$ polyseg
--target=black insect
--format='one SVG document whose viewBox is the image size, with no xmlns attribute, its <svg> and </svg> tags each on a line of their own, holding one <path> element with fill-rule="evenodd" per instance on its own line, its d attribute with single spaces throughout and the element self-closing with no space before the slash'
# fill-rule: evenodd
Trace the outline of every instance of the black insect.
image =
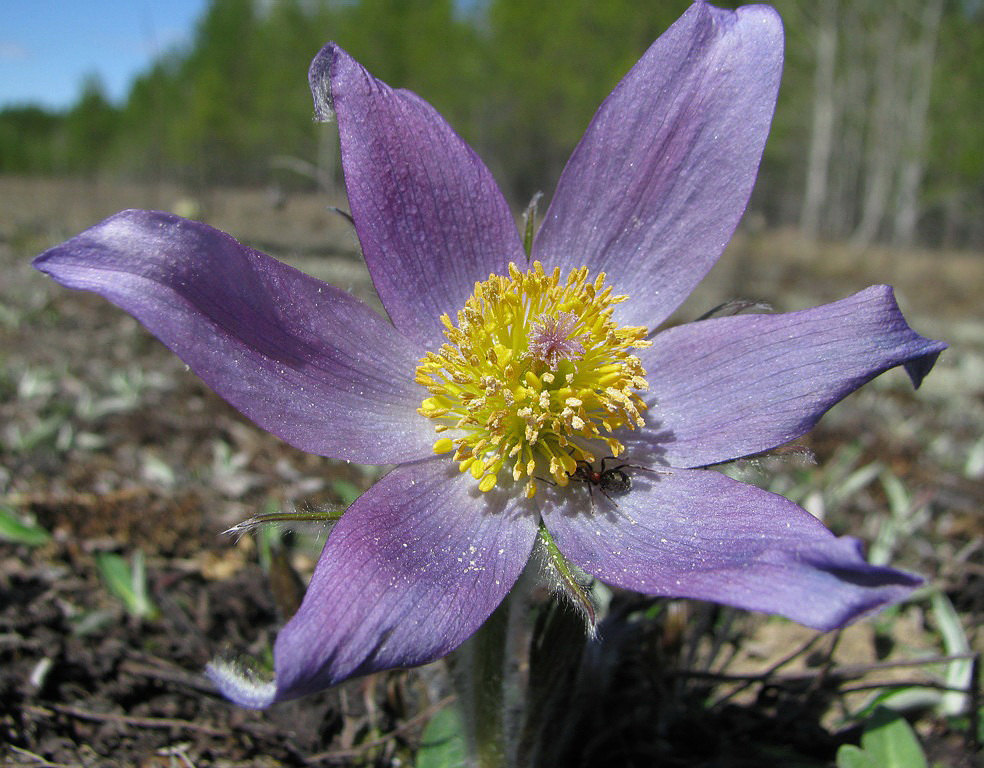
<svg viewBox="0 0 984 768">
<path fill-rule="evenodd" d="M 615 466 L 606 467 L 607 462 L 617 460 L 613 455 L 601 459 L 600 470 L 596 470 L 589 462 L 582 460 L 578 461 L 575 471 L 569 474 L 571 479 L 588 483 L 588 490 L 593 504 L 593 489 L 597 488 L 614 506 L 618 506 L 611 494 L 620 495 L 626 493 L 632 488 L 632 477 L 624 470 L 629 469 L 665 474 L 663 471 L 626 463 L 622 463 Z"/>
</svg>

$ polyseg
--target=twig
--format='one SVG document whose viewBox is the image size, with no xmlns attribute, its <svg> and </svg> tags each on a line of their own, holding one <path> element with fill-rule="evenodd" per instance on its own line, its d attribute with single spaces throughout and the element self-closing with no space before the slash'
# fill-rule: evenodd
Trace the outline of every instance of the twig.
<svg viewBox="0 0 984 768">
<path fill-rule="evenodd" d="M 794 660 L 806 652 L 822 638 L 824 634 L 816 634 L 794 651 L 773 664 L 764 671 L 754 676 L 738 676 L 744 683 L 714 702 L 708 709 L 714 709 L 720 706 L 744 690 L 759 682 L 764 682 L 770 678 L 781 668 Z M 713 676 L 714 673 L 706 673 L 700 676 Z M 722 679 L 727 676 L 717 678 Z"/>
<path fill-rule="evenodd" d="M 972 652 L 958 654 L 888 662 L 880 662 L 864 665 L 834 667 L 830 670 L 835 677 L 846 679 L 858 677 L 867 673 L 903 667 L 919 667 L 932 664 L 942 664 L 964 660 L 973 660 L 979 658 L 979 654 Z M 671 676 L 716 680 L 722 682 L 767 682 L 774 674 L 775 669 L 782 663 L 760 673 L 748 674 L 733 674 L 692 670 L 669 671 Z M 779 680 L 794 681 L 811 679 L 817 675 L 818 671 L 809 670 L 801 672 L 792 672 L 779 676 Z"/>
<path fill-rule="evenodd" d="M 809 648 L 810 642 L 804 647 L 762 672 L 754 674 L 733 674 L 687 670 L 671 672 L 671 676 L 711 680 L 723 683 L 743 683 L 739 687 L 720 698 L 710 708 L 718 707 L 738 693 L 757 683 L 779 685 L 805 681 L 815 681 L 822 677 L 841 682 L 858 678 L 866 674 L 891 669 L 941 664 L 971 659 L 975 665 L 979 663 L 980 655 L 972 652 L 925 658 L 873 663 L 868 665 L 838 666 L 825 665 L 822 669 L 787 673 L 777 676 L 775 671 Z M 972 683 L 969 689 L 956 688 L 932 681 L 913 681 L 902 683 L 888 681 L 881 683 L 873 683 L 840 689 L 841 693 L 876 688 L 918 686 L 973 695 L 977 693 L 977 686 Z"/>
<path fill-rule="evenodd" d="M 160 682 L 172 683 L 184 688 L 190 688 L 203 693 L 216 694 L 215 686 L 202 675 L 189 672 L 184 669 L 161 665 L 160 662 L 148 663 L 140 660 L 126 659 L 120 664 L 120 670 L 125 673 L 154 680 Z"/>
<path fill-rule="evenodd" d="M 187 768 L 195 768 L 194 764 L 190 757 L 187 755 L 187 751 L 191 745 L 190 743 L 183 743 L 167 747 L 157 750 L 156 754 L 166 757 L 178 757 Z"/>
<path fill-rule="evenodd" d="M 66 494 L 54 494 L 46 492 L 30 493 L 16 493 L 6 494 L 0 498 L 4 504 L 19 507 L 35 505 L 49 507 L 78 506 L 87 507 L 101 506 L 108 503 L 125 502 L 131 501 L 154 493 L 150 487 L 140 487 L 126 488 L 109 491 L 105 493 L 77 492 Z"/>
<path fill-rule="evenodd" d="M 918 667 L 933 664 L 944 664 L 956 661 L 979 659 L 980 654 L 975 652 L 966 652 L 952 655 L 883 662 L 879 662 L 867 665 L 860 665 L 840 667 L 839 670 L 842 676 L 851 676 L 856 677 L 867 672 L 904 667 Z"/>
<path fill-rule="evenodd" d="M 36 762 L 38 768 L 76 768 L 68 764 L 51 762 L 42 756 L 23 748 L 11 745 L 10 750 Z"/>
<path fill-rule="evenodd" d="M 102 713 L 89 711 L 66 705 L 51 704 L 49 709 L 79 719 L 100 722 L 114 722 L 141 728 L 182 729 L 194 731 L 217 737 L 228 737 L 228 729 L 222 729 L 173 718 L 141 717 L 111 713 Z M 37 707 L 27 707 L 32 710 L 47 715 L 47 710 Z"/>
<path fill-rule="evenodd" d="M 909 680 L 904 681 L 894 680 L 892 681 L 886 681 L 860 684 L 839 689 L 841 694 L 853 693 L 868 690 L 891 688 L 924 687 L 947 692 L 952 692 L 964 694 L 969 692 L 965 689 L 931 681 Z"/>
<path fill-rule="evenodd" d="M 817 674 L 808 686 L 807 695 L 810 696 L 817 690 L 823 687 L 828 678 L 836 674 L 835 665 L 833 658 L 835 652 L 843 636 L 843 631 L 837 631 L 834 635 L 823 662 L 819 667 Z"/>
</svg>

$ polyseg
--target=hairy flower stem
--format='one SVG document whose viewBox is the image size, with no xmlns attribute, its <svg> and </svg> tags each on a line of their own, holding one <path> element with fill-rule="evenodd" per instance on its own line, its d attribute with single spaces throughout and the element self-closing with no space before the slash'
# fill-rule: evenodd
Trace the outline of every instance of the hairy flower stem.
<svg viewBox="0 0 984 768">
<path fill-rule="evenodd" d="M 527 579 L 522 578 L 482 627 L 460 648 L 447 659 L 464 725 L 466 742 L 470 755 L 470 767 L 475 768 L 512 768 L 517 765 L 517 749 L 525 686 L 521 676 L 529 650 L 528 610 L 530 594 Z"/>
</svg>

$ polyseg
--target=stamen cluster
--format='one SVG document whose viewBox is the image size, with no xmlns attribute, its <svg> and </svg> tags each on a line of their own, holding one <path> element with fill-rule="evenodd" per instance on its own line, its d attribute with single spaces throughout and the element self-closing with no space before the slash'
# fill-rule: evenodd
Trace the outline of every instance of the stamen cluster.
<svg viewBox="0 0 984 768">
<path fill-rule="evenodd" d="M 508 277 L 495 275 L 478 284 L 453 323 L 447 314 L 442 316 L 447 342 L 436 352 L 429 352 L 417 368 L 416 381 L 431 392 L 417 412 L 436 420 L 435 431 L 444 435 L 433 444 L 435 453 L 453 452 L 461 472 L 470 472 L 484 492 L 493 489 L 504 466 L 517 482 L 527 477 L 526 496 L 534 495 L 538 476 L 565 487 L 580 461 L 594 461 L 590 443 L 601 442 L 609 454 L 617 457 L 624 447 L 612 434 L 620 428 L 642 426 L 645 405 L 637 393 L 648 388 L 646 373 L 632 349 L 648 346 L 645 326 L 618 327 L 612 319 L 614 306 L 628 297 L 613 294 L 602 273 L 589 283 L 587 267 L 573 269 L 562 282 L 560 268 L 547 275 L 538 261 L 525 273 L 510 263 Z"/>
</svg>

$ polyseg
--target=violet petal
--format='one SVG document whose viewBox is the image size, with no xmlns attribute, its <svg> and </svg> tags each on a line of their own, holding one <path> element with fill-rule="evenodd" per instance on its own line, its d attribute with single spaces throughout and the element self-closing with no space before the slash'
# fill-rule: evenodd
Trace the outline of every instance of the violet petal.
<svg viewBox="0 0 984 768">
<path fill-rule="evenodd" d="M 889 286 L 874 286 L 841 301 L 798 312 L 774 315 L 748 315 L 712 319 L 671 328 L 654 336 L 652 347 L 639 351 L 650 383 L 645 429 L 627 436 L 630 453 L 649 448 L 658 462 L 679 468 L 704 466 L 768 450 L 805 434 L 831 406 L 872 378 L 894 366 L 904 365 L 917 387 L 946 345 L 920 336 L 906 324 Z"/>
<path fill-rule="evenodd" d="M 459 473 L 453 462 L 437 459 L 396 468 L 371 488 L 352 505 L 331 532 L 299 611 L 279 634 L 275 647 L 276 684 L 260 688 L 234 675 L 222 664 L 212 668 L 212 677 L 227 696 L 244 706 L 259 707 L 326 688 L 350 677 L 383 669 L 421 665 L 446 655 L 474 633 L 504 598 L 525 566 L 537 534 L 537 519 L 515 496 L 502 492 L 480 493 L 470 475 Z"/>
<path fill-rule="evenodd" d="M 505 274 L 509 261 L 525 262 L 518 230 L 510 210 L 493 177 L 476 153 L 459 137 L 433 107 L 411 92 L 393 89 L 370 75 L 363 67 L 334 44 L 329 44 L 314 58 L 309 76 L 317 114 L 322 121 L 337 116 L 346 189 L 360 242 L 378 294 L 396 327 L 430 349 L 444 342 L 440 315 L 462 309 L 476 282 L 487 279 L 490 273 Z"/>
<path fill-rule="evenodd" d="M 590 504 L 585 491 L 579 503 L 545 508 L 544 521 L 562 552 L 574 563 L 608 584 L 652 595 L 694 598 L 781 615 L 820 630 L 838 627 L 867 612 L 904 597 L 921 583 L 919 577 L 865 563 L 857 540 L 836 537 L 807 512 L 785 498 L 736 481 L 711 470 L 669 470 L 660 474 L 627 469 L 634 483 L 630 491 L 613 497 L 617 507 L 596 491 Z"/>
<path fill-rule="evenodd" d="M 766 6 L 747 6 L 734 12 L 719 9 L 697 2 L 661 36 L 602 104 L 564 170 L 534 246 L 534 254 L 547 268 L 589 266 L 593 272 L 606 271 L 617 292 L 633 298 L 619 307 L 615 317 L 626 324 L 656 327 L 675 309 L 718 259 L 743 213 L 753 185 L 772 118 L 782 66 L 783 33 L 778 14 Z"/>
<path fill-rule="evenodd" d="M 129 312 L 186 362 L 206 384 L 264 429 L 307 452 L 365 463 L 395 463 L 432 455 L 433 429 L 415 410 L 425 392 L 412 380 L 421 349 L 358 299 L 247 247 L 214 228 L 166 213 L 125 210 L 36 258 L 34 266 L 68 287 L 96 292 Z"/>
</svg>

